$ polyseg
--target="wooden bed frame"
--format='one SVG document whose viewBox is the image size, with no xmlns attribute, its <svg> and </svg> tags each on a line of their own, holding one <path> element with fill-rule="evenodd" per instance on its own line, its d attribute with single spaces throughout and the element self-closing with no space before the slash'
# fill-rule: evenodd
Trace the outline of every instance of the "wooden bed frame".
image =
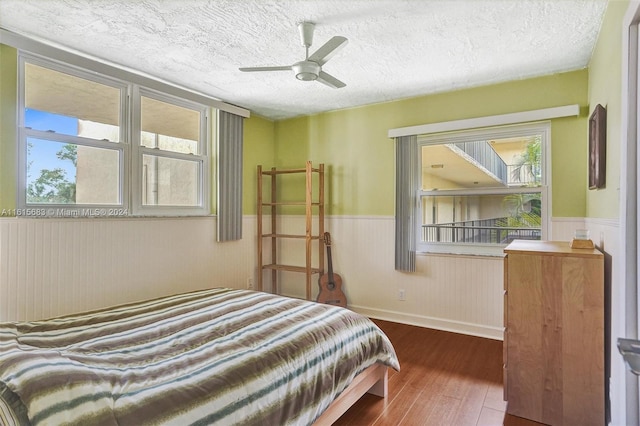
<svg viewBox="0 0 640 426">
<path fill-rule="evenodd" d="M 314 422 L 314 426 L 330 426 L 366 393 L 370 393 L 381 397 L 386 398 L 388 393 L 388 367 L 379 363 L 377 363 L 365 369 L 362 373 L 355 377 L 351 384 L 338 396 L 321 416 Z"/>
</svg>

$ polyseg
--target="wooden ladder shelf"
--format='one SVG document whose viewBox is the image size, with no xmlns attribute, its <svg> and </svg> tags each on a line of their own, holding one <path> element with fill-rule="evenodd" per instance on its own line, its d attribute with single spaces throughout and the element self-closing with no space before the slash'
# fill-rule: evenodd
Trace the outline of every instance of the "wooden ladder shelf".
<svg viewBox="0 0 640 426">
<path fill-rule="evenodd" d="M 324 164 L 319 164 L 317 168 L 313 168 L 311 161 L 307 161 L 305 168 L 279 170 L 274 167 L 264 171 L 261 165 L 257 165 L 257 205 L 258 263 L 259 267 L 257 285 L 257 289 L 262 291 L 264 286 L 264 270 L 271 270 L 271 293 L 278 293 L 278 275 L 279 271 L 300 272 L 305 274 L 306 292 L 306 299 L 311 301 L 312 295 L 311 277 L 315 274 L 322 275 L 324 266 L 324 243 L 322 237 L 324 233 Z M 287 234 L 278 232 L 277 216 L 280 208 L 286 206 L 305 206 L 305 232 L 298 234 Z M 280 201 L 277 184 L 279 176 L 305 173 L 305 193 L 304 200 L 288 201 Z M 279 263 L 278 243 L 279 239 L 305 239 L 305 260 L 303 265 L 285 265 Z M 318 242 L 317 263 L 312 262 L 313 252 L 312 242 Z M 270 262 L 265 264 L 264 247 L 266 243 L 270 248 Z M 263 229 L 266 216 L 270 216 L 270 230 L 267 232 Z M 268 197 L 264 196 L 265 187 L 264 182 L 266 177 L 270 184 Z M 317 184 L 317 199 L 313 200 L 314 190 L 314 183 Z M 317 222 L 317 235 L 313 231 L 314 217 Z M 318 179 L 313 179 L 316 174 Z"/>
</svg>

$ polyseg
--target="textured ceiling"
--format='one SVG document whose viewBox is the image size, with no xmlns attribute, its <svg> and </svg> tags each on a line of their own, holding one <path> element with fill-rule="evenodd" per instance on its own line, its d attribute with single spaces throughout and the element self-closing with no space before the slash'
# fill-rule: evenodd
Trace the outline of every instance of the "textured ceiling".
<svg viewBox="0 0 640 426">
<path fill-rule="evenodd" d="M 0 27 L 115 64 L 127 67 L 246 108 L 267 118 L 278 119 L 452 90 L 584 68 L 588 65 L 607 4 L 605 0 L 198 0 L 0 0 Z M 349 43 L 322 68 L 347 84 L 345 88 L 333 89 L 319 83 L 298 81 L 291 72 L 241 73 L 238 67 L 285 65 L 304 59 L 305 51 L 300 43 L 296 23 L 303 20 L 317 23 L 312 52 L 335 35 L 347 36 Z"/>
</svg>

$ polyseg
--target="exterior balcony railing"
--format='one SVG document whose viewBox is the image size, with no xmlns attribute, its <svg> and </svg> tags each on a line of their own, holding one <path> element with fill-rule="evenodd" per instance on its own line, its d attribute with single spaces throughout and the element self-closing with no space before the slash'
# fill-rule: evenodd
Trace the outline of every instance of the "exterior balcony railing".
<svg viewBox="0 0 640 426">
<path fill-rule="evenodd" d="M 458 150 L 462 152 L 472 159 L 475 162 L 506 185 L 509 181 L 508 169 L 506 164 L 502 159 L 495 151 L 489 143 L 485 141 L 474 141 L 472 142 L 462 142 L 450 144 L 450 145 L 454 151 Z"/>
<path fill-rule="evenodd" d="M 508 172 L 507 177 L 508 175 L 507 183 L 511 186 L 540 186 L 541 179 L 539 167 L 536 168 L 532 167 L 525 167 L 517 165 L 508 165 L 507 168 Z"/>
<path fill-rule="evenodd" d="M 449 144 L 450 148 L 459 155 L 467 158 L 481 168 L 496 178 L 505 185 L 512 186 L 525 186 L 540 183 L 540 170 L 539 166 L 531 165 L 507 165 L 488 142 L 484 141 L 476 141 L 472 142 L 464 142 Z"/>
<path fill-rule="evenodd" d="M 541 228 L 537 227 L 529 227 L 501 226 L 501 223 L 506 223 L 506 218 L 492 218 L 494 219 L 477 220 L 436 224 L 422 225 L 422 241 L 427 242 L 462 243 L 499 244 L 507 244 L 516 239 L 541 240 Z"/>
</svg>

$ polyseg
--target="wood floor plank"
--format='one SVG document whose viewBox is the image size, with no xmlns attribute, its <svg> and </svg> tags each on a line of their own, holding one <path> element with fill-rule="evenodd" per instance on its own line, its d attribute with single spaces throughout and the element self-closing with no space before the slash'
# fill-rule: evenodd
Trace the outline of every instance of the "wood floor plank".
<svg viewBox="0 0 640 426">
<path fill-rule="evenodd" d="M 503 388 L 502 383 L 498 385 L 492 385 L 488 387 L 487 394 L 483 406 L 496 410 L 500 411 L 505 412 L 507 403 L 503 398 Z"/>
<path fill-rule="evenodd" d="M 375 422 L 370 424 L 378 426 L 397 426 L 407 413 L 414 405 L 418 399 L 422 388 L 424 375 L 418 370 L 414 368 L 403 375 L 404 381 L 402 388 L 400 388 L 400 392 L 390 399 L 389 403 L 379 414 Z"/>
<path fill-rule="evenodd" d="M 487 385 L 476 384 L 475 386 L 470 387 L 467 394 L 462 398 L 460 407 L 454 418 L 453 424 L 457 426 L 472 426 L 476 425 L 480 417 L 480 416 L 488 389 Z"/>
<path fill-rule="evenodd" d="M 403 419 L 400 426 L 412 426 L 417 424 L 416 421 L 417 419 L 425 425 L 434 425 L 451 426 L 455 425 L 454 420 L 462 402 L 460 399 L 448 397 L 439 393 L 429 393 L 429 390 L 425 390 L 420 396 L 412 408 Z"/>
<path fill-rule="evenodd" d="M 388 403 L 389 402 L 377 396 L 369 394 L 363 396 L 359 402 L 361 406 L 352 412 L 352 408 L 346 413 L 334 424 L 337 425 L 373 425 L 385 410 Z"/>
<path fill-rule="evenodd" d="M 504 411 L 495 410 L 487 407 L 484 407 L 481 412 L 480 416 L 477 423 L 477 426 L 502 426 L 504 419 L 505 415 Z"/>
<path fill-rule="evenodd" d="M 386 400 L 372 395 L 365 395 L 336 422 L 336 426 L 446 426 L 474 426 L 481 425 L 534 426 L 538 423 L 505 414 L 506 403 L 502 399 L 502 342 L 493 340 L 378 320 L 373 321 L 385 332 L 395 347 L 401 366 L 400 372 L 390 371 L 388 396 Z"/>
</svg>

